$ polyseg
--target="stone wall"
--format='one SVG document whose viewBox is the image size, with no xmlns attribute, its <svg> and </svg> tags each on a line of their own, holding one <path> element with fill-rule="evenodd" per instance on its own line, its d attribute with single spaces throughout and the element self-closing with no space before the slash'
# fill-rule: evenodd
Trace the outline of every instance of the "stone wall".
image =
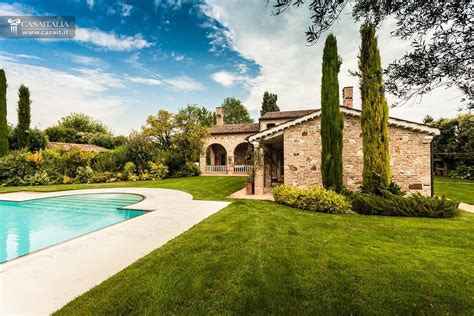
<svg viewBox="0 0 474 316">
<path fill-rule="evenodd" d="M 431 172 L 430 145 L 432 137 L 427 134 L 395 126 L 390 126 L 390 146 L 392 177 L 405 191 L 414 191 L 429 195 L 431 191 Z M 321 185 L 322 181 L 320 168 L 321 162 L 321 154 L 320 121 L 318 117 L 314 119 L 287 129 L 284 134 L 284 150 L 285 184 L 300 186 L 309 185 Z M 362 184 L 363 154 L 360 121 L 359 117 L 345 115 L 344 124 L 343 152 L 344 184 L 348 189 L 357 190 Z"/>
<path fill-rule="evenodd" d="M 205 151 L 213 144 L 220 144 L 225 148 L 227 156 L 227 174 L 232 174 L 234 165 L 234 156 L 235 150 L 239 144 L 246 144 L 248 143 L 245 138 L 253 134 L 249 133 L 234 133 L 230 134 L 218 134 L 210 135 L 206 140 L 203 147 Z M 201 171 L 205 174 L 206 158 L 206 152 L 203 152 L 200 158 L 200 163 Z M 243 151 L 237 149 L 237 156 Z M 243 160 L 239 158 L 238 162 L 239 163 Z"/>
<path fill-rule="evenodd" d="M 320 120 L 317 118 L 312 120 L 296 125 L 285 130 L 283 138 L 284 146 L 284 180 L 285 184 L 297 186 L 314 185 L 322 185 L 322 181 L 320 168 L 321 160 L 321 153 Z"/>
</svg>

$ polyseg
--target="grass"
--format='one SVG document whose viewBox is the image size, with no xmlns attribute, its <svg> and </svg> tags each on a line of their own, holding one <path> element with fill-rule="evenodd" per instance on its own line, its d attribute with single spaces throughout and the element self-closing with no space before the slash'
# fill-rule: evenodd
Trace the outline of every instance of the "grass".
<svg viewBox="0 0 474 316">
<path fill-rule="evenodd" d="M 436 194 L 440 195 L 445 194 L 449 198 L 456 200 L 461 201 L 468 204 L 474 205 L 474 180 L 468 180 L 454 179 L 446 177 L 435 177 L 435 190 Z"/>
<path fill-rule="evenodd" d="M 85 189 L 110 188 L 113 187 L 138 187 L 161 188 L 181 190 L 191 194 L 195 199 L 204 200 L 222 200 L 232 193 L 242 188 L 245 182 L 245 177 L 224 177 L 200 177 L 176 178 L 152 181 L 125 182 L 90 184 L 66 184 L 42 186 L 10 187 L 0 187 L 0 193 L 23 191 L 29 191 L 46 192 Z"/>
<path fill-rule="evenodd" d="M 356 216 L 347 215 L 343 216 L 305 212 L 263 201 L 238 201 L 150 254 L 67 305 L 56 315 L 183 314 L 385 314 L 470 314 L 474 311 L 474 288 L 472 282 L 474 254 L 472 241 L 474 237 L 473 215 L 467 214 L 457 218 L 445 220 Z"/>
<path fill-rule="evenodd" d="M 239 200 L 220 211 L 71 302 L 55 314 L 59 315 L 180 314 L 429 314 L 457 314 L 472 315 L 474 310 L 473 262 L 474 214 L 466 213 L 451 219 L 403 218 L 374 216 L 334 215 L 302 211 L 265 201 Z M 218 177 L 199 177 L 156 181 L 102 185 L 82 185 L 41 187 L 41 191 L 117 186 L 146 186 L 181 189 L 201 199 L 221 199 L 244 185 L 244 178 Z M 436 178 L 437 192 L 453 194 L 438 184 L 445 180 Z M 471 195 L 469 191 L 460 197 L 464 200 Z M 0 191 L 12 190 L 4 187 Z"/>
</svg>

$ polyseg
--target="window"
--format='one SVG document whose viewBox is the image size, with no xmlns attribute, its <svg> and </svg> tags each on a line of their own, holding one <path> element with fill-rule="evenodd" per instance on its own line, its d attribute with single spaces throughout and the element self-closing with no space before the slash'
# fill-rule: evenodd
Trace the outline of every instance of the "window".
<svg viewBox="0 0 474 316">
<path fill-rule="evenodd" d="M 276 126 L 276 124 L 274 123 L 269 123 L 265 126 L 268 128 L 270 128 Z"/>
</svg>

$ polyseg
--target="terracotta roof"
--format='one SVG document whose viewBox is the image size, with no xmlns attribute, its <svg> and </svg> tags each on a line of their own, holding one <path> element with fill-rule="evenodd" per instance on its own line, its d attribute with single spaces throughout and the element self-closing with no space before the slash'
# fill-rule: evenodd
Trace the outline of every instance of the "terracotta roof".
<svg viewBox="0 0 474 316">
<path fill-rule="evenodd" d="M 314 112 L 318 110 L 316 109 L 308 109 L 306 110 L 299 110 L 289 111 L 269 112 L 265 113 L 260 119 L 260 120 L 281 119 L 292 119 L 300 117 Z"/>
<path fill-rule="evenodd" d="M 210 134 L 220 134 L 241 133 L 256 133 L 260 131 L 260 128 L 259 123 L 246 123 L 242 124 L 232 124 L 216 125 L 211 127 L 210 130 Z"/>
<path fill-rule="evenodd" d="M 99 146 L 88 144 L 79 144 L 71 143 L 53 142 L 49 142 L 47 146 L 49 148 L 62 148 L 65 150 L 69 150 L 73 148 L 79 148 L 85 151 L 92 152 L 104 152 L 108 150 L 108 149 Z"/>
</svg>

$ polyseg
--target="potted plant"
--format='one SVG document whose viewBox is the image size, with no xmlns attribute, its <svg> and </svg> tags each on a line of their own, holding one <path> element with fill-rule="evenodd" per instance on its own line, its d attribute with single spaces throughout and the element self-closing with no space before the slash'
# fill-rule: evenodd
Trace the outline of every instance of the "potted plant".
<svg viewBox="0 0 474 316">
<path fill-rule="evenodd" d="M 254 194 L 253 177 L 254 176 L 250 175 L 246 178 L 246 194 L 248 195 L 252 195 Z"/>
</svg>

